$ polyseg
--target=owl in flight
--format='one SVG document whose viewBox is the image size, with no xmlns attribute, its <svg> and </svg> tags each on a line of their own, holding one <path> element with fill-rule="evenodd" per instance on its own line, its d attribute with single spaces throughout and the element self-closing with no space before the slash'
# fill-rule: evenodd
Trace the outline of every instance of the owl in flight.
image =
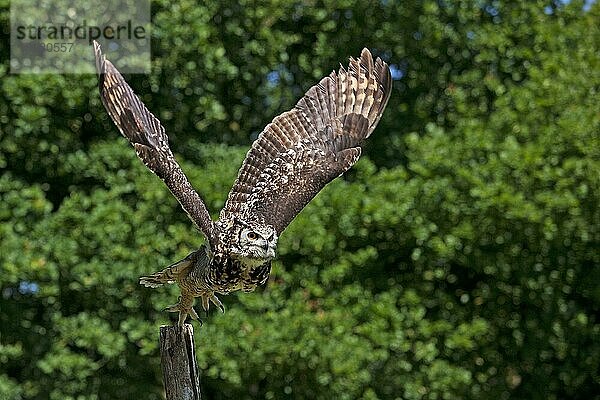
<svg viewBox="0 0 600 400">
<path fill-rule="evenodd" d="M 193 306 L 196 297 L 200 296 L 203 308 L 207 313 L 211 302 L 224 311 L 224 307 L 216 295 L 239 290 L 250 292 L 268 279 L 279 236 L 293 219 L 325 185 L 348 170 L 360 158 L 362 142 L 375 130 L 389 99 L 392 81 L 389 66 L 378 57 L 374 62 L 369 49 L 363 49 L 359 59 L 350 58 L 348 69 L 341 67 L 309 89 L 292 109 L 276 117 L 265 128 L 249 150 L 217 221 L 213 221 L 200 195 L 194 190 L 170 150 L 164 127 L 135 94 L 112 63 L 105 58 L 98 43 L 94 41 L 94 47 L 101 99 L 109 115 L 123 136 L 127 138 L 144 164 L 165 183 L 194 223 L 206 237 L 205 244 L 185 258 L 158 272 L 140 278 L 140 284 L 153 288 L 169 283 L 177 283 L 181 291 L 178 304 L 167 307 L 167 311 L 178 312 L 178 323 L 182 326 L 187 316 L 199 320 Z"/>
</svg>

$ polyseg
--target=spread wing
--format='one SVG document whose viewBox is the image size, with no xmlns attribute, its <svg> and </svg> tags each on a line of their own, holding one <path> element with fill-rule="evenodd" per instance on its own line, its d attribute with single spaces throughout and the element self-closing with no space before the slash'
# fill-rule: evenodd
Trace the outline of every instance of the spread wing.
<svg viewBox="0 0 600 400">
<path fill-rule="evenodd" d="M 162 179 L 194 223 L 204 234 L 212 245 L 214 243 L 213 222 L 205 205 L 200 196 L 193 188 L 174 157 L 168 145 L 168 138 L 163 127 L 160 122 L 144 105 L 111 62 L 107 60 L 101 51 L 100 45 L 94 41 L 94 47 L 97 71 L 99 76 L 99 88 L 102 101 L 109 115 L 123 136 L 125 136 L 134 147 L 138 156 L 150 170 Z"/>
<path fill-rule="evenodd" d="M 358 60 L 351 58 L 348 69 L 341 67 L 338 72 L 333 72 L 307 91 L 293 109 L 278 116 L 268 125 L 253 144 L 240 170 L 236 181 L 220 214 L 221 219 L 235 217 L 254 220 L 273 226 L 279 235 L 303 208 L 325 185 L 355 164 L 361 153 L 361 144 L 374 130 L 380 119 L 390 95 L 392 82 L 389 67 L 379 58 L 374 62 L 369 50 L 364 48 Z"/>
</svg>

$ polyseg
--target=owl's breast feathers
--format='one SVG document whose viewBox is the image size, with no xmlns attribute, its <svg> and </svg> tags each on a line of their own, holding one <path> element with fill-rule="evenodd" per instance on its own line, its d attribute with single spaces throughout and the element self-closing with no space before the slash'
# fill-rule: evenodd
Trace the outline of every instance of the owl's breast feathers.
<svg viewBox="0 0 600 400">
<path fill-rule="evenodd" d="M 231 257 L 230 255 L 223 253 L 218 253 L 214 255 L 210 268 L 209 276 L 211 285 L 213 290 L 222 294 L 226 294 L 233 291 L 240 290 L 247 292 L 254 291 L 257 286 L 265 283 L 269 276 L 271 268 L 271 261 L 269 260 L 259 264 L 253 263 L 246 264 L 242 261 Z"/>
</svg>

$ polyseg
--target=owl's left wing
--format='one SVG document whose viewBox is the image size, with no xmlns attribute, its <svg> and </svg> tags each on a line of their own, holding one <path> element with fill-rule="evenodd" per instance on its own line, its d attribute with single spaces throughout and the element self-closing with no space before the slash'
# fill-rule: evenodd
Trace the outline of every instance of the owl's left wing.
<svg viewBox="0 0 600 400">
<path fill-rule="evenodd" d="M 194 190 L 175 158 L 168 144 L 168 138 L 163 127 L 160 122 L 145 106 L 112 63 L 105 58 L 98 43 L 94 40 L 94 47 L 101 99 L 109 115 L 121 133 L 134 147 L 138 156 L 147 167 L 155 174 L 162 179 L 194 223 L 204 234 L 209 242 L 214 246 L 215 240 L 213 229 L 213 222 L 207 209 L 199 194 Z"/>
<path fill-rule="evenodd" d="M 364 48 L 359 59 L 351 58 L 348 69 L 341 67 L 338 72 L 333 72 L 307 91 L 304 96 L 293 109 L 278 116 L 260 134 L 248 153 L 220 216 L 223 219 L 237 216 L 246 220 L 256 220 L 261 223 L 274 226 L 279 235 L 303 208 L 325 185 L 355 164 L 361 153 L 361 144 L 374 130 L 384 110 L 390 95 L 392 82 L 389 67 L 378 57 L 374 63 L 370 50 Z"/>
</svg>

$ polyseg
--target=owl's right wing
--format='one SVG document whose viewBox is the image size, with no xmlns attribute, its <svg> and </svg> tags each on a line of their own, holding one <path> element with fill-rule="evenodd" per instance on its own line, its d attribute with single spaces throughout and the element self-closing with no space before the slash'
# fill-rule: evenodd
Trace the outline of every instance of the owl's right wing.
<svg viewBox="0 0 600 400">
<path fill-rule="evenodd" d="M 389 68 L 379 57 L 374 61 L 369 50 L 364 48 L 359 59 L 351 58 L 348 69 L 341 67 L 337 73 L 333 72 L 307 91 L 293 109 L 278 116 L 263 130 L 248 153 L 220 216 L 221 219 L 237 217 L 273 226 L 279 235 L 309 201 L 329 182 L 349 169 L 359 158 L 363 141 L 372 133 L 379 121 L 390 96 L 392 80 Z"/>
<path fill-rule="evenodd" d="M 102 101 L 109 115 L 123 136 L 125 136 L 134 147 L 138 156 L 151 171 L 163 180 L 189 217 L 208 239 L 209 243 L 214 244 L 215 239 L 214 234 L 213 222 L 207 209 L 199 194 L 195 191 L 181 169 L 168 145 L 168 138 L 163 127 L 160 122 L 144 105 L 111 62 L 103 55 L 99 44 L 94 40 L 94 47 L 97 71 L 99 76 L 99 88 Z"/>
</svg>

